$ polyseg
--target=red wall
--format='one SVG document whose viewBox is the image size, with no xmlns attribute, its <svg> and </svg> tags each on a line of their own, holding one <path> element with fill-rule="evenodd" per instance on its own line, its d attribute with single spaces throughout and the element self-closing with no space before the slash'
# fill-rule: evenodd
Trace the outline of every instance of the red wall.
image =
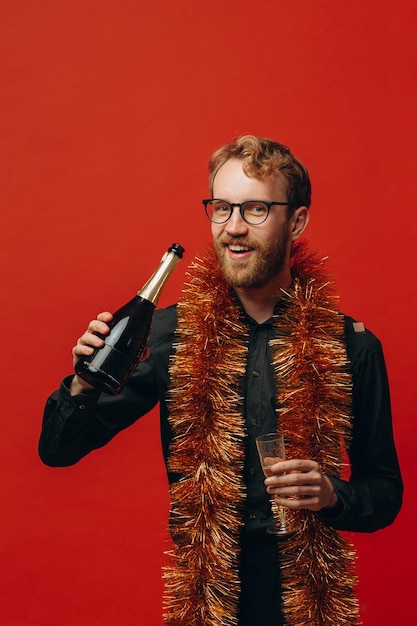
<svg viewBox="0 0 417 626">
<path fill-rule="evenodd" d="M 151 272 L 167 245 L 177 240 L 187 248 L 187 261 L 209 241 L 209 229 L 199 200 L 207 195 L 206 162 L 212 150 L 242 132 L 266 135 L 288 144 L 310 168 L 314 192 L 309 237 L 313 246 L 329 256 L 342 299 L 342 310 L 364 321 L 383 341 L 391 381 L 396 439 L 406 485 L 405 505 L 394 526 L 371 536 L 354 536 L 359 555 L 360 595 L 364 626 L 408 624 L 415 611 L 409 566 L 416 561 L 415 534 L 416 505 L 412 492 L 413 410 L 417 400 L 414 378 L 415 245 L 416 45 L 415 41 L 416 1 L 250 0 L 156 0 L 147 3 L 133 0 L 4 0 L 0 5 L 1 113 L 1 227 L 3 411 L 0 462 L 2 480 L 0 618 L 4 625 L 160 625 L 160 570 L 168 502 L 156 411 L 73 468 L 44 468 L 36 455 L 44 400 L 71 368 L 70 349 L 90 319 L 103 309 L 113 309 L 126 300 Z M 162 305 L 176 300 L 187 262 L 182 263 L 164 293 Z"/>
</svg>

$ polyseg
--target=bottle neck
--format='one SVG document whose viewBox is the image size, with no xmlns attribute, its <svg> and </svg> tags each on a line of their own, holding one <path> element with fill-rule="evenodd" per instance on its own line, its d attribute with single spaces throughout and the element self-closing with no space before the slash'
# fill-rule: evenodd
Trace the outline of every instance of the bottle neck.
<svg viewBox="0 0 417 626">
<path fill-rule="evenodd" d="M 174 251 L 167 251 L 162 258 L 159 266 L 142 288 L 137 292 L 137 296 L 147 300 L 156 306 L 157 303 L 162 290 L 164 286 L 180 259 Z"/>
</svg>

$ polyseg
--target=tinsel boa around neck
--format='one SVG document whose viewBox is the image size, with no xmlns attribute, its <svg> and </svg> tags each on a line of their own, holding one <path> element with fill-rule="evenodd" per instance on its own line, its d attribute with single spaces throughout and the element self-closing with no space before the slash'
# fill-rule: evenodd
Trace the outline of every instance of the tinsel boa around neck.
<svg viewBox="0 0 417 626">
<path fill-rule="evenodd" d="M 171 486 L 172 506 L 172 532 L 176 548 L 168 553 L 169 563 L 165 569 L 165 623 L 170 626 L 237 626 L 238 620 L 239 592 L 239 547 L 245 491 L 243 476 L 245 425 L 241 392 L 248 350 L 248 328 L 236 299 L 224 280 L 213 250 L 203 259 L 192 263 L 179 305 L 176 351 L 170 367 L 171 383 L 169 397 L 170 421 L 174 435 L 168 467 L 182 478 Z M 272 362 L 277 381 L 277 415 L 280 432 L 285 435 L 288 458 L 305 458 L 317 460 L 325 474 L 340 476 L 341 442 L 349 443 L 351 423 L 351 383 L 344 341 L 344 320 L 335 307 L 332 286 L 323 269 L 323 264 L 310 254 L 304 244 L 296 244 L 292 258 L 293 284 L 283 295 L 286 304 L 274 319 L 275 337 L 271 342 Z M 353 590 L 356 585 L 354 549 L 316 513 L 304 510 L 292 514 L 301 530 L 279 544 L 283 582 L 283 610 L 288 626 L 353 626 L 359 624 L 357 599 Z"/>
</svg>

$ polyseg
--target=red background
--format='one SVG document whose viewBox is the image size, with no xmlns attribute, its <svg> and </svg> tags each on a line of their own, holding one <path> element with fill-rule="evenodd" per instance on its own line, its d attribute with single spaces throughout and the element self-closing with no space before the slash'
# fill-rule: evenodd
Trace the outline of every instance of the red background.
<svg viewBox="0 0 417 626">
<path fill-rule="evenodd" d="M 142 1 L 138 0 L 3 0 L 0 7 L 1 111 L 1 171 L 2 367 L 1 512 L 0 620 L 4 625 L 160 625 L 162 546 L 169 502 L 158 436 L 158 414 L 154 412 L 73 468 L 51 469 L 42 465 L 36 454 L 44 401 L 71 369 L 70 349 L 90 319 L 103 309 L 114 309 L 130 297 L 155 267 L 164 249 L 175 240 L 187 247 L 186 258 L 164 291 L 162 305 L 176 300 L 187 263 L 211 238 L 200 200 L 207 195 L 206 164 L 211 151 L 244 131 L 269 136 L 288 144 L 309 167 L 313 183 L 313 203 L 308 236 L 313 246 L 330 257 L 345 312 L 363 320 L 383 341 L 392 389 L 395 434 L 406 487 L 405 506 L 393 526 L 373 535 L 356 535 L 362 615 L 365 626 L 408 624 L 415 613 L 412 580 L 416 559 L 414 526 L 417 515 L 412 480 L 415 337 L 414 331 L 415 285 L 416 0 L 387 1 L 281 0 Z"/>
</svg>

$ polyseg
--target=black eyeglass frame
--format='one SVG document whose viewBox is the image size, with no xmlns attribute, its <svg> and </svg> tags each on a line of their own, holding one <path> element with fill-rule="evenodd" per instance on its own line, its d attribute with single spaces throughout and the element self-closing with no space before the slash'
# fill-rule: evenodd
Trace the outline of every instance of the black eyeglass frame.
<svg viewBox="0 0 417 626">
<path fill-rule="evenodd" d="M 203 199 L 202 202 L 205 208 L 206 215 L 211 222 L 217 224 L 223 224 L 227 222 L 231 217 L 233 212 L 234 207 L 239 207 L 239 211 L 242 218 L 245 222 L 253 226 L 259 225 L 265 222 L 268 218 L 271 206 L 275 205 L 284 206 L 291 206 L 289 202 L 277 202 L 273 201 L 271 202 L 262 200 L 248 200 L 242 203 L 232 203 L 227 201 L 220 198 L 212 198 L 208 199 Z M 261 203 L 265 205 L 268 209 L 267 213 L 265 217 L 261 222 L 253 223 L 248 221 L 245 217 L 242 208 L 245 204 L 251 203 L 256 202 Z M 230 206 L 230 212 L 228 217 L 224 220 L 220 222 L 214 220 L 209 216 L 208 209 L 208 204 L 214 201 L 220 201 Z"/>
</svg>

